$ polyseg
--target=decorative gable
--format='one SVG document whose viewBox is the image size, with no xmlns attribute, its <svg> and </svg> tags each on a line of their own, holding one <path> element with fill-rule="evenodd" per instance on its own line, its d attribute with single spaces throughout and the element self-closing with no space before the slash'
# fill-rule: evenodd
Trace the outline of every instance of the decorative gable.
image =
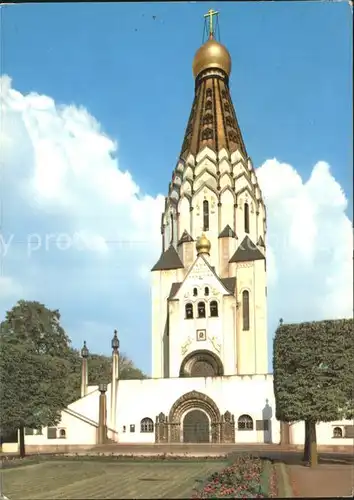
<svg viewBox="0 0 354 500">
<path fill-rule="evenodd" d="M 169 299 L 173 299 L 178 300 L 191 295 L 194 288 L 204 287 L 208 287 L 212 289 L 215 296 L 216 294 L 225 295 L 230 295 L 234 294 L 236 283 L 235 278 L 220 279 L 215 272 L 215 271 L 209 264 L 201 254 L 193 264 L 185 279 L 182 283 L 173 283 L 171 289 Z"/>
</svg>

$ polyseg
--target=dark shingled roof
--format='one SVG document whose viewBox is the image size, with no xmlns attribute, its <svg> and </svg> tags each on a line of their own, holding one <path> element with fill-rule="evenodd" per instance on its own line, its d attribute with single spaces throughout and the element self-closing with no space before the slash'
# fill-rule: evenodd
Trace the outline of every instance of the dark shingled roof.
<svg viewBox="0 0 354 500">
<path fill-rule="evenodd" d="M 229 262 L 231 263 L 236 262 L 241 262 L 254 261 L 258 260 L 265 259 L 265 257 L 257 247 L 250 239 L 247 235 L 232 257 Z"/>
<path fill-rule="evenodd" d="M 265 244 L 263 239 L 262 236 L 260 236 L 257 244 L 259 246 L 265 248 Z"/>
<path fill-rule="evenodd" d="M 178 242 L 178 245 L 182 245 L 180 244 L 187 242 L 192 242 L 194 241 L 190 234 L 185 230 L 184 231 L 181 237 Z"/>
<path fill-rule="evenodd" d="M 233 231 L 229 225 L 226 225 L 222 232 L 219 234 L 218 238 L 233 237 L 233 238 L 237 236 L 236 235 L 234 231 Z"/>
<path fill-rule="evenodd" d="M 227 278 L 222 278 L 221 281 L 226 289 L 232 294 L 236 293 L 235 292 L 236 284 L 236 278 L 234 277 L 231 277 Z"/>
<path fill-rule="evenodd" d="M 176 269 L 184 268 L 183 264 L 175 248 L 171 245 L 166 251 L 162 253 L 159 259 L 152 269 L 151 271 L 171 270 Z"/>
<path fill-rule="evenodd" d="M 169 298 L 173 298 L 176 295 L 180 288 L 182 284 L 182 282 L 177 282 L 172 284 L 169 296 Z"/>
</svg>

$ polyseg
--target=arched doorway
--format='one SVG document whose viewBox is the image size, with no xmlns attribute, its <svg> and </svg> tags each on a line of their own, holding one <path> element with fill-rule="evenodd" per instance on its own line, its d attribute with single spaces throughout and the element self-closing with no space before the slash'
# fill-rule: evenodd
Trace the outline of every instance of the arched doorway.
<svg viewBox="0 0 354 500">
<path fill-rule="evenodd" d="M 206 350 L 199 350 L 193 352 L 186 356 L 182 362 L 180 369 L 180 377 L 208 377 L 223 376 L 224 374 L 223 364 L 218 356 L 210 351 Z"/>
<path fill-rule="evenodd" d="M 215 443 L 220 442 L 220 427 L 221 417 L 219 409 L 213 400 L 205 394 L 196 391 L 192 391 L 183 395 L 173 404 L 169 413 L 168 421 L 170 428 L 170 442 L 211 442 Z M 208 438 L 206 438 L 206 427 L 208 432 Z M 199 441 L 195 441 L 197 433 Z"/>
<path fill-rule="evenodd" d="M 203 411 L 198 409 L 190 410 L 184 417 L 183 422 L 183 443 L 206 443 L 210 442 L 210 425 L 208 416 Z"/>
</svg>

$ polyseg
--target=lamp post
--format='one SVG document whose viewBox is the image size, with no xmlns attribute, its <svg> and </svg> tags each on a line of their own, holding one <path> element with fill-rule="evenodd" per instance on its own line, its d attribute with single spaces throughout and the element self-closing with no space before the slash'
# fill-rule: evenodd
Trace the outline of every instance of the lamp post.
<svg viewBox="0 0 354 500">
<path fill-rule="evenodd" d="M 107 384 L 103 383 L 99 384 L 100 395 L 99 398 L 99 412 L 98 433 L 98 444 L 104 444 L 107 439 L 107 407 L 106 398 Z"/>
<path fill-rule="evenodd" d="M 87 394 L 88 382 L 88 361 L 89 351 L 86 344 L 85 340 L 83 346 L 81 350 L 82 363 L 81 384 L 81 397 L 83 397 Z"/>
<path fill-rule="evenodd" d="M 114 335 L 111 342 L 112 352 L 112 368 L 111 391 L 110 414 L 110 419 L 109 424 L 111 429 L 116 429 L 116 408 L 117 396 L 119 373 L 119 350 L 120 344 L 119 342 L 117 330 L 114 330 Z"/>
</svg>

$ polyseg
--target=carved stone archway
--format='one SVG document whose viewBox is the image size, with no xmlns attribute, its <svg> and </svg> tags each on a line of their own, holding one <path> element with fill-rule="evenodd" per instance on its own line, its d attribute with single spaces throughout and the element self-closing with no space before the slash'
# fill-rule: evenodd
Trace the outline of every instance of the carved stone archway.
<svg viewBox="0 0 354 500">
<path fill-rule="evenodd" d="M 214 444 L 220 442 L 220 432 L 221 416 L 218 408 L 214 401 L 208 396 L 197 391 L 191 391 L 180 397 L 172 406 L 169 414 L 168 423 L 170 428 L 169 437 L 171 442 L 181 442 L 181 423 L 183 415 L 190 410 L 200 409 L 207 413 L 210 419 L 211 425 L 211 440 Z"/>
<path fill-rule="evenodd" d="M 224 368 L 222 362 L 218 356 L 212 352 L 207 350 L 198 350 L 192 352 L 183 359 L 180 369 L 180 377 L 205 377 L 224 376 Z"/>
</svg>

